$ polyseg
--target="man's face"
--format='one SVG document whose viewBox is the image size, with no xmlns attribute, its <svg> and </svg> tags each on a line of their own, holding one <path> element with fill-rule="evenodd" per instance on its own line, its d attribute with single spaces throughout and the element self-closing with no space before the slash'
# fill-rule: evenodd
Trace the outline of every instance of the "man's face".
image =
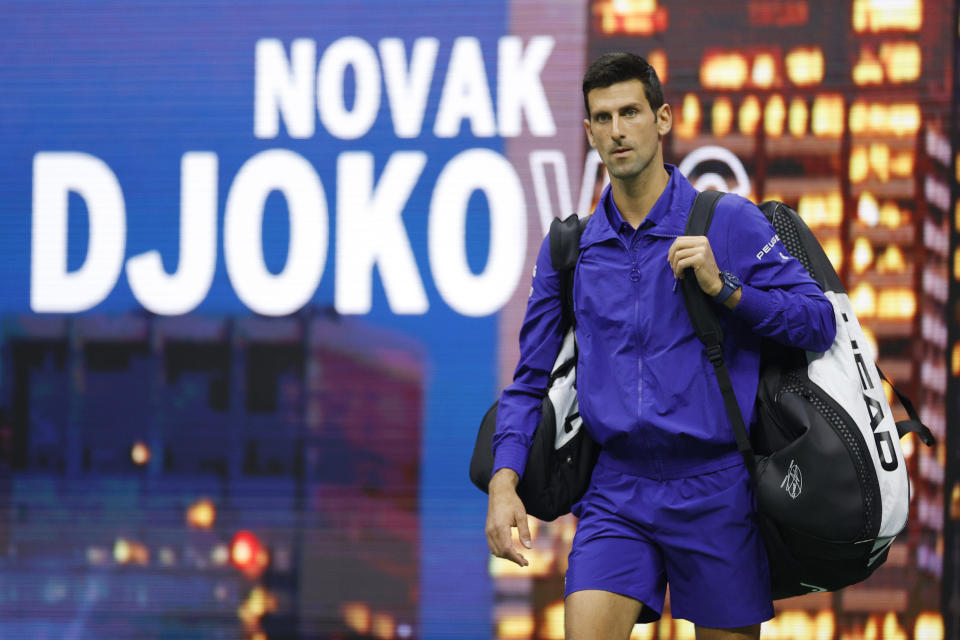
<svg viewBox="0 0 960 640">
<path fill-rule="evenodd" d="M 663 104 L 655 114 L 647 101 L 642 80 L 632 79 L 606 87 L 593 89 L 587 95 L 590 111 L 590 118 L 583 120 L 590 145 L 596 148 L 612 178 L 627 180 L 639 175 L 651 165 L 653 160 L 660 158 L 660 137 L 668 132 L 672 125 L 672 116 L 669 104 Z"/>
</svg>

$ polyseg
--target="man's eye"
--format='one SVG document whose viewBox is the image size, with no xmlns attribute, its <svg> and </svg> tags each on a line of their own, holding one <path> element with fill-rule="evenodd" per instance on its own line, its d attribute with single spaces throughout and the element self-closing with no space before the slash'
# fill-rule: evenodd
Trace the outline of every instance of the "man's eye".
<svg viewBox="0 0 960 640">
<path fill-rule="evenodd" d="M 596 118 L 598 122 L 605 122 L 610 119 L 608 114 L 598 114 Z"/>
<path fill-rule="evenodd" d="M 637 115 L 638 114 L 638 110 L 634 108 L 630 108 L 625 110 L 624 115 L 627 117 L 632 117 Z"/>
</svg>

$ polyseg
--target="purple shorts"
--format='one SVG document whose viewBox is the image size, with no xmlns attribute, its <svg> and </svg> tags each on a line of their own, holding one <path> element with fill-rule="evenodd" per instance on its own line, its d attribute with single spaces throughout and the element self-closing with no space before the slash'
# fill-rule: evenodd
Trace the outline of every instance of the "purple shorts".
<svg viewBox="0 0 960 640">
<path fill-rule="evenodd" d="M 668 582 L 670 586 L 671 616 L 686 619 L 700 626 L 726 628 L 749 626 L 774 617 L 766 552 L 755 518 L 755 496 L 744 463 L 735 466 L 691 477 L 659 480 L 628 474 L 597 464 L 589 491 L 573 509 L 579 520 L 569 559 L 565 585 L 565 597 L 578 590 L 597 589 L 621 594 L 642 602 L 641 623 L 660 619 Z"/>
</svg>

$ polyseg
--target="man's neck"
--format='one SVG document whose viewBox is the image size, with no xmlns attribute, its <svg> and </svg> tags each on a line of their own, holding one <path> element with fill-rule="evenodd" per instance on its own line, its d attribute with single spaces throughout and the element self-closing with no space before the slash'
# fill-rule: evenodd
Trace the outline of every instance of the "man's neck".
<svg viewBox="0 0 960 640">
<path fill-rule="evenodd" d="M 634 228 L 638 228 L 645 219 L 665 189 L 669 181 L 669 174 L 661 163 L 657 163 L 655 167 L 651 166 L 652 171 L 646 171 L 628 180 L 611 179 L 611 190 L 613 199 L 624 220 Z"/>
</svg>

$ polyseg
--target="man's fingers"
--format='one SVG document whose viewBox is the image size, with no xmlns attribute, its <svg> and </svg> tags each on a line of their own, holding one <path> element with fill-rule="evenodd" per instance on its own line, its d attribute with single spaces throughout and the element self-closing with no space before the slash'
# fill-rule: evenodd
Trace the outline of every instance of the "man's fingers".
<svg viewBox="0 0 960 640">
<path fill-rule="evenodd" d="M 512 543 L 511 534 L 511 528 L 508 524 L 497 530 L 492 550 L 495 556 L 512 561 L 521 566 L 527 566 L 529 563 L 524 556 L 517 551 Z"/>
<path fill-rule="evenodd" d="M 522 567 L 525 567 L 529 565 L 529 561 L 511 545 L 506 549 L 504 554 L 499 556 L 500 557 L 511 561 Z"/>
<path fill-rule="evenodd" d="M 489 546 L 492 554 L 498 557 L 512 561 L 522 567 L 527 566 L 529 563 L 514 545 L 512 539 L 512 527 L 517 526 L 523 542 L 528 542 L 530 538 L 525 509 L 513 490 L 491 490 L 488 511 L 486 531 Z"/>
<path fill-rule="evenodd" d="M 515 519 L 517 524 L 520 541 L 525 547 L 530 548 L 532 547 L 532 541 L 528 525 L 528 521 L 526 513 L 523 511 L 518 511 L 515 515 Z"/>
<path fill-rule="evenodd" d="M 705 258 L 702 248 L 689 248 L 678 250 L 674 255 L 671 264 L 675 277 L 681 278 L 683 270 L 686 266 L 698 266 L 704 262 Z"/>
<path fill-rule="evenodd" d="M 683 272 L 688 267 L 694 268 L 694 270 L 703 263 L 702 256 L 688 256 L 678 260 L 676 270 L 678 274 Z"/>
<path fill-rule="evenodd" d="M 492 554 L 497 557 L 509 560 L 521 566 L 528 566 L 529 562 L 526 559 L 514 546 L 511 533 L 512 527 L 509 523 L 499 526 L 492 526 L 487 529 L 488 545 Z M 526 528 L 525 517 L 523 518 L 525 528 Z M 529 531 L 527 535 L 529 540 Z"/>
<path fill-rule="evenodd" d="M 688 268 L 692 268 L 696 274 L 696 272 L 698 267 L 703 264 L 703 260 L 695 256 L 685 258 L 678 261 L 674 269 L 676 277 L 681 278 L 683 277 L 683 272 Z"/>
<path fill-rule="evenodd" d="M 675 239 L 668 251 L 668 261 L 672 264 L 675 260 L 677 252 L 690 247 L 693 237 L 689 236 L 680 236 Z"/>
</svg>

